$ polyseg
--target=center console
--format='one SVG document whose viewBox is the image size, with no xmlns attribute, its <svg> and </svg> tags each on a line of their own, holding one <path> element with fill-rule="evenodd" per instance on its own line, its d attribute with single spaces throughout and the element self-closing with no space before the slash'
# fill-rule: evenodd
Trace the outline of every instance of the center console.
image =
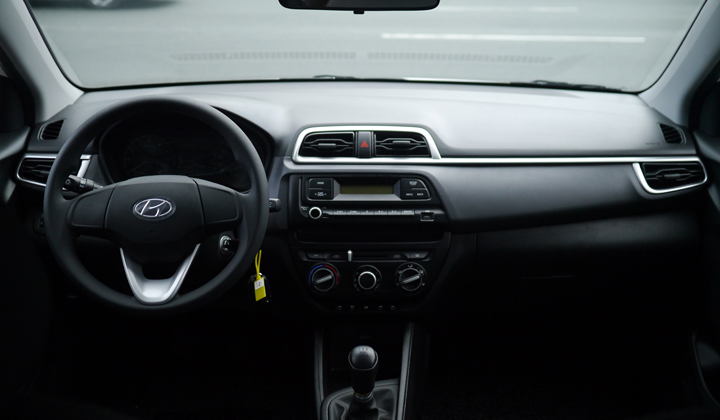
<svg viewBox="0 0 720 420">
<path fill-rule="evenodd" d="M 436 191 L 427 178 L 412 174 L 342 174 L 319 173 L 290 176 L 289 200 L 290 247 L 293 261 L 307 290 L 318 304 L 326 310 L 346 312 L 398 312 L 408 310 L 419 304 L 437 279 L 449 249 L 450 240 L 446 214 Z"/>
</svg>

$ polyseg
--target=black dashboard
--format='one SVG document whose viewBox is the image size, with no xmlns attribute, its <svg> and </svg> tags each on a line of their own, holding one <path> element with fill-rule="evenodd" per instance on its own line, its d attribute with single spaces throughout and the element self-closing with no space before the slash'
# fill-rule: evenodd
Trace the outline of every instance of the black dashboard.
<svg viewBox="0 0 720 420">
<path fill-rule="evenodd" d="M 94 113 L 123 99 L 153 94 L 180 96 L 208 103 L 230 117 L 249 135 L 267 171 L 270 197 L 277 200 L 268 224 L 268 247 L 278 259 L 276 276 L 291 278 L 308 302 L 323 311 L 415 311 L 463 271 L 464 281 L 479 284 L 468 273 L 491 271 L 512 256 L 518 264 L 494 274 L 523 278 L 567 276 L 568 259 L 602 261 L 620 250 L 633 249 L 633 258 L 652 254 L 665 246 L 694 241 L 693 230 L 679 230 L 672 226 L 687 226 L 697 193 L 708 178 L 691 136 L 632 95 L 489 86 L 421 83 L 355 83 L 331 82 L 230 84 L 90 92 L 34 131 L 17 174 L 22 182 L 25 162 L 45 157 L 51 161 L 69 135 Z M 145 175 L 179 174 L 213 181 L 240 191 L 248 188 L 247 177 L 217 133 L 199 121 L 160 113 L 118 122 L 104 131 L 86 151 L 83 176 L 105 184 Z M 42 139 L 47 124 L 64 121 L 56 139 Z M 539 251 L 549 255 L 540 267 L 532 264 Z M 549 235 L 537 234 L 545 229 L 556 233 Z M 583 278 L 582 270 L 568 274 Z"/>
</svg>

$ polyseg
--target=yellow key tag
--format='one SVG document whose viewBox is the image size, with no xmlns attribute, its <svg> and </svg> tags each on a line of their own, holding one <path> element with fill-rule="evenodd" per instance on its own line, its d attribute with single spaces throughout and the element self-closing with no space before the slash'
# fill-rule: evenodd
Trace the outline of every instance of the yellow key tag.
<svg viewBox="0 0 720 420">
<path fill-rule="evenodd" d="M 260 273 L 254 282 L 254 287 L 255 301 L 259 301 L 267 297 L 266 293 L 265 282 L 265 277 Z"/>
</svg>

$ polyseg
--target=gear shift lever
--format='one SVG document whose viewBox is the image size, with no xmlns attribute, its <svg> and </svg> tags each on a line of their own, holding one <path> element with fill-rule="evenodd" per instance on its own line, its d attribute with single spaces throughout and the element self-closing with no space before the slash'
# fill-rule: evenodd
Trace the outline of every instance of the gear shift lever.
<svg viewBox="0 0 720 420">
<path fill-rule="evenodd" d="M 372 347 L 366 346 L 357 346 L 349 354 L 348 359 L 352 374 L 351 380 L 354 393 L 354 399 L 357 403 L 366 404 L 372 401 L 373 397 L 373 390 L 375 386 L 375 380 L 378 369 L 378 355 Z"/>
</svg>

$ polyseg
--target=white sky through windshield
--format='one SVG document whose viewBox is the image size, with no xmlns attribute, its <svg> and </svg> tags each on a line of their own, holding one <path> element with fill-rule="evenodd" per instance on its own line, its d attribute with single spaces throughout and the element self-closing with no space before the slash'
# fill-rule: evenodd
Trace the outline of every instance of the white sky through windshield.
<svg viewBox="0 0 720 420">
<path fill-rule="evenodd" d="M 302 79 L 323 75 L 392 79 L 410 78 L 472 80 L 499 82 L 544 80 L 601 85 L 635 92 L 647 88 L 660 76 L 685 36 L 703 3 L 699 0 L 546 0 L 505 1 L 442 0 L 436 10 L 416 12 L 369 12 L 362 15 L 336 11 L 286 10 L 275 0 L 126 0 L 115 9 L 94 10 L 68 0 L 30 1 L 34 14 L 66 74 L 74 83 L 86 88 L 210 81 L 235 81 L 283 78 Z"/>
</svg>

